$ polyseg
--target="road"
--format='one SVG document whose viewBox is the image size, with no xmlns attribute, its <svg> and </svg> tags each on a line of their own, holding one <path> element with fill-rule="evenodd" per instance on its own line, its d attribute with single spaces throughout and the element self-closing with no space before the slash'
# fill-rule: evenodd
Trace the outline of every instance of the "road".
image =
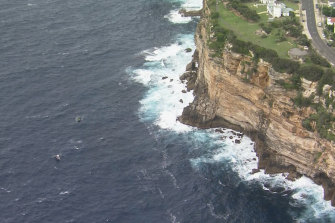
<svg viewBox="0 0 335 223">
<path fill-rule="evenodd" d="M 328 47 L 324 41 L 321 38 L 318 33 L 315 18 L 314 5 L 313 0 L 302 0 L 302 9 L 306 9 L 306 14 L 307 26 L 311 36 L 313 45 L 318 52 L 323 56 L 334 66 L 335 64 L 335 50 L 330 47 Z"/>
</svg>

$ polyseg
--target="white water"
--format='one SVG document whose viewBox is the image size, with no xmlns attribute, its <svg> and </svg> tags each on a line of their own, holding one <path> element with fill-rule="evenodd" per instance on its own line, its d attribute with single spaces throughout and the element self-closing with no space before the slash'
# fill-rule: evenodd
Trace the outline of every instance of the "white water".
<svg viewBox="0 0 335 223">
<path fill-rule="evenodd" d="M 173 10 L 167 15 L 163 17 L 166 18 L 171 22 L 174 23 L 187 23 L 191 21 L 193 19 L 190 17 L 183 17 L 178 11 L 180 10 Z"/>
<path fill-rule="evenodd" d="M 177 117 L 181 115 L 183 108 L 193 101 L 193 97 L 192 92 L 182 93 L 182 90 L 186 90 L 185 86 L 178 78 L 185 70 L 186 65 L 191 61 L 192 53 L 186 53 L 184 49 L 189 48 L 195 49 L 193 35 L 181 35 L 176 38 L 175 43 L 170 45 L 146 50 L 141 53 L 145 56 L 145 62 L 141 69 L 131 70 L 130 73 L 134 80 L 148 87 L 149 89 L 144 98 L 140 101 L 141 107 L 139 111 L 139 115 L 142 120 L 151 122 L 163 129 L 191 134 L 196 145 L 197 141 L 208 140 L 217 145 L 215 150 L 211 151 L 209 155 L 189 160 L 195 169 L 203 163 L 228 162 L 231 166 L 233 170 L 237 172 L 241 179 L 251 183 L 256 182 L 260 183 L 265 190 L 271 190 L 271 187 L 280 186 L 293 191 L 292 198 L 296 201 L 290 205 L 295 206 L 302 206 L 306 207 L 305 213 L 297 219 L 300 222 L 305 222 L 311 219 L 319 219 L 326 217 L 335 223 L 335 209 L 331 206 L 329 201 L 323 201 L 323 191 L 322 187 L 315 184 L 308 178 L 303 177 L 293 182 L 285 179 L 285 174 L 268 175 L 261 171 L 252 175 L 252 170 L 257 168 L 258 159 L 254 150 L 254 143 L 247 136 L 238 137 L 234 131 L 227 129 L 222 133 L 218 133 L 213 130 L 200 131 L 176 121 Z M 179 17 L 178 9 L 170 12 L 166 17 L 173 23 L 186 23 L 192 20 L 189 18 Z M 202 7 L 202 0 L 191 0 L 189 1 L 183 1 L 182 7 L 187 8 L 198 9 Z M 234 142 L 239 139 L 239 143 Z M 182 98 L 183 103 L 179 102 Z"/>
<path fill-rule="evenodd" d="M 187 48 L 195 48 L 193 39 L 193 35 L 182 35 L 177 38 L 176 43 L 164 47 L 147 50 L 142 52 L 145 57 L 146 62 L 142 69 L 137 69 L 132 71 L 133 78 L 139 82 L 150 88 L 145 98 L 140 101 L 142 105 L 139 114 L 142 120 L 152 121 L 163 129 L 175 130 L 181 132 L 189 131 L 193 128 L 182 124 L 176 120 L 182 113 L 184 107 L 194 100 L 192 92 L 182 93 L 182 90 L 185 90 L 185 85 L 179 80 L 179 76 L 185 71 L 185 64 L 191 61 L 192 53 L 188 53 L 184 50 Z M 180 103 L 180 98 L 184 102 Z"/>
<path fill-rule="evenodd" d="M 264 188 L 262 189 L 271 191 L 271 188 L 280 187 L 293 191 L 292 197 L 296 201 L 290 205 L 295 206 L 302 206 L 306 207 L 306 210 L 301 217 L 297 219 L 301 222 L 305 222 L 311 219 L 321 219 L 324 217 L 330 218 L 335 223 L 335 208 L 331 206 L 330 201 L 325 201 L 323 198 L 323 189 L 321 186 L 317 185 L 310 179 L 306 177 L 303 177 L 293 182 L 286 179 L 287 174 L 265 174 L 263 169 L 259 173 L 252 174 L 252 170 L 257 168 L 258 159 L 254 150 L 254 144 L 251 139 L 245 136 L 241 138 L 237 136 L 234 131 L 227 129 L 222 133 L 217 133 L 212 130 L 207 130 L 212 142 L 218 145 L 216 150 L 212 152 L 210 156 L 201 157 L 191 160 L 192 165 L 196 168 L 203 163 L 229 162 L 232 169 L 238 173 L 241 179 L 250 183 L 257 182 Z M 235 143 L 235 139 L 240 140 L 240 143 Z"/>
<path fill-rule="evenodd" d="M 171 10 L 169 14 L 164 16 L 164 18 L 167 18 L 170 22 L 178 24 L 179 23 L 187 23 L 191 21 L 193 19 L 190 17 L 184 17 L 179 14 L 179 12 L 180 8 L 176 9 Z M 185 0 L 180 2 L 182 3 L 181 8 L 188 10 L 186 11 L 195 10 L 200 10 L 202 7 L 202 1 L 196 0 Z"/>
</svg>

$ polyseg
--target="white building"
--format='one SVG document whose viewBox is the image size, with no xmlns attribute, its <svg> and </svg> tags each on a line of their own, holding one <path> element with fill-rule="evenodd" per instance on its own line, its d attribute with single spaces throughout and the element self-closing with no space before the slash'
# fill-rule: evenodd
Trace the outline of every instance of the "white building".
<svg viewBox="0 0 335 223">
<path fill-rule="evenodd" d="M 328 0 L 328 6 L 331 7 L 335 7 L 335 0 Z"/>
<path fill-rule="evenodd" d="M 294 10 L 290 8 L 286 8 L 286 5 L 283 3 L 277 3 L 276 0 L 260 0 L 261 3 L 267 5 L 267 10 L 268 14 L 269 14 L 274 18 L 278 18 L 282 16 L 289 16 L 289 12 Z"/>
<path fill-rule="evenodd" d="M 277 18 L 281 17 L 282 11 L 282 5 L 280 3 L 276 3 L 276 1 L 274 0 L 269 0 L 267 3 L 267 11 L 273 18 Z"/>
</svg>

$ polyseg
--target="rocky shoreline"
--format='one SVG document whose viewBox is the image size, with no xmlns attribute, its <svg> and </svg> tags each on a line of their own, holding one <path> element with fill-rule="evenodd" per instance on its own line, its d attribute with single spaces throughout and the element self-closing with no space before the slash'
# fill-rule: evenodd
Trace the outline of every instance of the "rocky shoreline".
<svg viewBox="0 0 335 223">
<path fill-rule="evenodd" d="M 201 16 L 202 10 L 195 10 L 187 11 L 186 9 L 183 9 L 179 10 L 179 13 L 184 17 L 188 17 Z"/>
<path fill-rule="evenodd" d="M 204 0 L 203 15 L 198 25 L 195 35 L 196 47 L 192 62 L 188 65 L 185 73 L 180 77 L 181 81 L 186 81 L 188 90 L 194 90 L 195 100 L 185 108 L 179 119 L 182 123 L 201 128 L 223 127 L 242 132 L 251 138 L 255 143 L 255 149 L 259 159 L 258 168 L 264 169 L 266 173 L 289 173 L 288 179 L 293 180 L 303 175 L 310 177 L 316 183 L 323 186 L 325 200 L 331 200 L 332 205 L 335 206 L 335 149 L 332 143 L 319 137 L 316 133 L 305 130 L 301 124 L 302 120 L 311 113 L 307 108 L 296 108 L 291 100 L 297 92 L 285 90 L 275 82 L 280 78 L 287 78 L 287 74 L 275 72 L 270 64 L 262 61 L 258 62 L 256 70 L 250 66 L 252 58 L 225 50 L 221 58 L 213 57 L 206 40 L 208 34 L 206 30 L 208 23 L 207 18 L 209 14 L 209 10 Z M 251 69 L 255 70 L 251 79 L 246 81 L 245 75 Z"/>
</svg>

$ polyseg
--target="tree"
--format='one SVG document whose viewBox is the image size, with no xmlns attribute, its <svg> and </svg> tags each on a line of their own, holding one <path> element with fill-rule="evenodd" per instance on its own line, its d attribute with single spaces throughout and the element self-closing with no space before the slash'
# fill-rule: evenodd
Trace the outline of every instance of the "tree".
<svg viewBox="0 0 335 223">
<path fill-rule="evenodd" d="M 293 11 L 289 11 L 289 15 L 292 20 L 295 19 L 295 13 Z"/>
</svg>

